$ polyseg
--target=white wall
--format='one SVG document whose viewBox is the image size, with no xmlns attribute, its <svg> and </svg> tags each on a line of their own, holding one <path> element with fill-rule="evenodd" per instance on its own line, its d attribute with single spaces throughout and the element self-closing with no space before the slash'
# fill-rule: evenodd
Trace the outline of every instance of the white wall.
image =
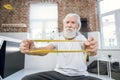
<svg viewBox="0 0 120 80">
<path fill-rule="evenodd" d="M 27 33 L 25 32 L 2 32 L 1 34 L 0 32 L 0 36 L 3 36 L 12 38 L 22 40 L 27 38 Z"/>
</svg>

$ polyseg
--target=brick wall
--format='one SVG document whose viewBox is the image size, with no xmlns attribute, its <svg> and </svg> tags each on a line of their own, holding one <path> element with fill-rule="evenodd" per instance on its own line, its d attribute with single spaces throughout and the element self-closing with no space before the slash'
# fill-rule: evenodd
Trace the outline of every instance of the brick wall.
<svg viewBox="0 0 120 80">
<path fill-rule="evenodd" d="M 62 20 L 67 13 L 74 12 L 80 15 L 82 19 L 83 18 L 87 18 L 88 23 L 87 30 L 90 31 L 96 31 L 98 30 L 98 26 L 96 6 L 96 0 L 0 0 L 0 32 L 26 32 L 29 27 L 29 7 L 30 3 L 39 2 L 45 3 L 43 2 L 46 1 L 50 1 L 54 2 L 58 4 L 58 19 L 59 25 L 58 23 L 59 29 L 59 31 L 62 31 Z M 27 25 L 27 27 L 6 27 L 8 28 L 1 27 L 2 24 L 6 24 L 9 23 L 23 23 Z M 7 4 L 5 3 L 9 3 L 14 6 L 14 9 L 12 10 L 8 10 L 3 7 L 4 4 Z"/>
<path fill-rule="evenodd" d="M 27 31 L 27 27 L 2 27 L 2 24 L 19 24 L 24 23 L 22 24 L 27 24 L 28 27 L 29 19 L 28 21 L 29 13 L 28 15 L 29 9 L 29 5 L 27 5 L 25 4 L 27 0 L 3 0 L 1 1 L 0 2 L 1 6 L 0 7 L 1 11 L 0 9 L 0 16 L 1 14 L 0 21 L 1 19 L 0 24 L 0 32 L 26 32 Z M 4 4 L 12 4 L 10 5 L 14 6 L 12 10 L 8 10 L 3 7 Z M 10 2 L 11 1 L 13 2 Z"/>
</svg>

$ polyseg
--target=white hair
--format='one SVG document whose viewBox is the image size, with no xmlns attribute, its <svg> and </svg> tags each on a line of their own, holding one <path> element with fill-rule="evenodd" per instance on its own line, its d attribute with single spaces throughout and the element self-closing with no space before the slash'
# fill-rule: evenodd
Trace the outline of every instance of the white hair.
<svg viewBox="0 0 120 80">
<path fill-rule="evenodd" d="M 77 17 L 77 22 L 79 25 L 78 32 L 80 30 L 81 26 L 81 20 L 79 15 L 75 13 L 70 13 L 66 15 L 63 20 L 63 26 L 65 23 L 67 18 L 69 17 L 73 17 L 73 16 Z"/>
</svg>

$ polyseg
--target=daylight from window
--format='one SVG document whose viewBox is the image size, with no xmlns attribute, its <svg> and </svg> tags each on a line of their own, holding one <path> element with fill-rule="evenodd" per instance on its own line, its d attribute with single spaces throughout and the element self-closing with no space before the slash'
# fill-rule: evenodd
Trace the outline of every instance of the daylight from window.
<svg viewBox="0 0 120 80">
<path fill-rule="evenodd" d="M 109 0 L 109 2 L 108 4 L 108 0 L 102 0 L 100 3 L 100 9 L 101 23 L 101 31 L 102 43 L 101 41 L 102 45 L 102 48 L 108 48 L 106 49 L 111 48 L 109 49 L 113 48 L 112 49 L 120 48 L 120 44 L 119 40 L 120 42 L 120 37 L 118 36 L 120 36 L 119 32 L 120 34 L 120 26 L 118 21 L 120 20 L 120 3 L 119 5 L 120 1 L 118 0 Z"/>
<path fill-rule="evenodd" d="M 28 34 L 29 32 L 29 38 L 34 39 L 52 39 L 53 37 L 54 36 L 50 34 L 55 34 L 53 33 L 57 32 L 58 28 L 58 15 L 57 4 L 43 4 L 39 3 L 37 4 L 31 4 L 30 7 L 30 28 Z"/>
<path fill-rule="evenodd" d="M 101 14 L 111 11 L 118 9 L 120 9 L 120 0 L 101 0 L 100 5 L 100 10 Z"/>
</svg>

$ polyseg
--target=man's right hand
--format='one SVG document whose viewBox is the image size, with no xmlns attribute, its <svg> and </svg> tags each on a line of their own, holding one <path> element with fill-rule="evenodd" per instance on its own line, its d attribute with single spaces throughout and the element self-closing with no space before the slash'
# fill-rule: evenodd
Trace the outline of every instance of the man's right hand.
<svg viewBox="0 0 120 80">
<path fill-rule="evenodd" d="M 31 40 L 26 39 L 22 41 L 20 45 L 20 50 L 22 53 L 29 54 L 30 49 L 33 49 L 35 47 L 33 41 Z"/>
</svg>

